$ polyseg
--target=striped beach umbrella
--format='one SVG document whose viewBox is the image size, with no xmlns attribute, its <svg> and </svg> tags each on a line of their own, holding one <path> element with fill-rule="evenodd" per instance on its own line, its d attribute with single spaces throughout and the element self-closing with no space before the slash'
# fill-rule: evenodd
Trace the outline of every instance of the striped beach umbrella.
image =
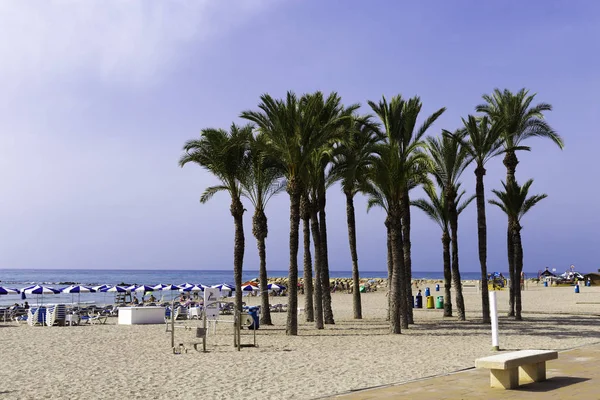
<svg viewBox="0 0 600 400">
<path fill-rule="evenodd" d="M 286 288 L 285 286 L 276 284 L 268 284 L 267 287 L 268 290 L 272 290 L 277 291 L 285 290 Z"/>
<path fill-rule="evenodd" d="M 204 287 L 201 285 L 193 285 L 195 286 L 187 287 L 180 289 L 181 292 L 197 292 L 204 291 Z"/>
<path fill-rule="evenodd" d="M 34 294 L 38 295 L 37 299 L 39 304 L 39 299 L 41 294 L 41 302 L 43 305 L 43 295 L 46 294 L 56 294 L 60 293 L 60 290 L 49 287 L 38 285 L 33 285 L 35 286 L 30 286 L 25 288 L 21 290 L 22 295 L 29 294 Z"/>
<path fill-rule="evenodd" d="M 0 295 L 5 295 L 20 294 L 20 290 L 17 289 L 0 287 Z"/>
<path fill-rule="evenodd" d="M 253 285 L 249 284 L 242 286 L 241 290 L 244 291 L 252 292 L 253 291 L 257 291 L 259 290 L 258 286 Z"/>
<path fill-rule="evenodd" d="M 89 293 L 94 292 L 96 291 L 92 288 L 85 286 L 78 285 L 76 286 L 72 285 L 61 289 L 62 294 L 63 293 L 70 293 L 72 294 L 77 293 L 78 295 L 78 305 L 80 302 L 80 294 L 83 293 Z M 72 304 L 73 302 L 73 296 L 72 298 Z"/>
<path fill-rule="evenodd" d="M 102 285 L 98 285 L 90 287 L 97 292 L 100 292 L 111 287 L 110 285 L 104 284 Z"/>
<path fill-rule="evenodd" d="M 145 293 L 146 292 L 150 292 L 155 290 L 154 287 L 146 285 L 139 285 L 141 286 L 136 286 L 132 291 Z"/>
<path fill-rule="evenodd" d="M 127 289 L 121 286 L 114 286 L 112 287 L 111 287 L 101 290 L 101 292 L 118 293 L 125 293 L 129 292 Z"/>
<path fill-rule="evenodd" d="M 222 291 L 233 291 L 234 289 L 234 287 L 230 285 L 223 283 L 225 284 L 213 285 L 212 288 L 216 288 Z"/>
<path fill-rule="evenodd" d="M 161 283 L 162 288 L 157 290 L 169 291 L 178 290 L 180 289 L 180 287 L 175 285 L 170 284 L 168 285 L 162 285 Z M 156 287 L 155 288 L 156 290 Z"/>
<path fill-rule="evenodd" d="M 60 290 L 49 287 L 38 285 L 33 285 L 35 286 L 30 286 L 23 289 L 22 290 L 23 293 L 30 294 L 42 295 L 45 294 L 56 294 L 60 293 Z"/>
</svg>

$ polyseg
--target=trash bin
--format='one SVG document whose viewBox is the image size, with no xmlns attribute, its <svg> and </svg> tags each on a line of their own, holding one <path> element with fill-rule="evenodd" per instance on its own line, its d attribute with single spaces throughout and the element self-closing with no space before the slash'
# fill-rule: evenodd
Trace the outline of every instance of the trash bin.
<svg viewBox="0 0 600 400">
<path fill-rule="evenodd" d="M 426 296 L 426 308 L 429 309 L 433 309 L 434 307 L 434 301 L 433 296 Z"/>
<path fill-rule="evenodd" d="M 444 297 L 442 296 L 437 296 L 435 306 L 436 309 L 443 309 L 444 307 Z"/>
<path fill-rule="evenodd" d="M 253 321 L 253 323 L 247 328 L 250 329 L 258 329 L 259 327 L 259 307 L 249 307 L 247 311 L 248 314 L 252 317 Z"/>
<path fill-rule="evenodd" d="M 441 290 L 440 289 L 440 285 L 438 284 L 436 284 L 435 289 L 437 291 Z"/>
<path fill-rule="evenodd" d="M 431 288 L 427 287 L 425 289 L 425 296 L 430 296 L 430 289 Z"/>
<path fill-rule="evenodd" d="M 579 285 L 575 285 L 575 289 L 574 292 L 576 293 L 580 293 L 580 290 Z"/>
<path fill-rule="evenodd" d="M 423 308 L 423 300 L 421 295 L 417 295 L 415 298 L 414 304 L 414 308 Z"/>
<path fill-rule="evenodd" d="M 544 283 L 544 287 L 548 287 L 548 283 L 546 280 Z"/>
</svg>

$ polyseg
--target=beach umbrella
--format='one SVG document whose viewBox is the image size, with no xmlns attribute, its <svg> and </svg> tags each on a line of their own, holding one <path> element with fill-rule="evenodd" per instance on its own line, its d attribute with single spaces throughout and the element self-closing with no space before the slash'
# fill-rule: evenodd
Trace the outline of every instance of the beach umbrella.
<svg viewBox="0 0 600 400">
<path fill-rule="evenodd" d="M 130 292 L 135 290 L 138 286 L 139 285 L 131 285 L 127 287 L 125 287 L 125 288 L 127 292 Z"/>
<path fill-rule="evenodd" d="M 169 285 L 163 284 L 158 284 L 154 286 L 152 286 L 153 290 L 162 290 Z"/>
<path fill-rule="evenodd" d="M 162 288 L 158 290 L 168 291 L 179 290 L 180 288 L 179 286 L 173 285 L 172 284 L 168 285 L 162 285 L 161 283 Z M 156 290 L 156 287 L 155 288 Z"/>
<path fill-rule="evenodd" d="M 233 291 L 234 289 L 235 288 L 227 284 L 220 284 L 218 285 L 213 285 L 212 288 L 217 288 L 222 291 Z"/>
<path fill-rule="evenodd" d="M 102 290 L 107 289 L 111 287 L 110 285 L 104 284 L 102 285 L 98 285 L 90 287 L 95 291 L 98 292 L 104 291 Z"/>
<path fill-rule="evenodd" d="M 78 305 L 80 302 L 80 294 L 83 293 L 87 293 L 94 292 L 96 291 L 92 288 L 84 286 L 77 285 L 77 286 L 72 285 L 61 289 L 62 294 L 63 293 L 70 293 L 72 294 L 77 293 L 78 295 Z M 72 304 L 73 302 L 73 296 L 72 298 Z"/>
<path fill-rule="evenodd" d="M 257 291 L 260 289 L 256 286 L 251 284 L 247 284 L 247 285 L 242 286 L 241 290 L 244 291 L 249 291 L 249 292 L 253 291 Z"/>
<path fill-rule="evenodd" d="M 129 292 L 127 289 L 121 286 L 112 286 L 114 287 L 109 287 L 105 289 L 101 290 L 101 292 L 118 293 L 125 293 Z"/>
<path fill-rule="evenodd" d="M 180 291 L 183 292 L 197 292 L 204 291 L 204 287 L 201 285 L 194 285 L 190 287 L 181 288 Z"/>
<path fill-rule="evenodd" d="M 277 291 L 285 290 L 286 288 L 285 286 L 276 284 L 268 284 L 267 287 L 268 290 L 272 290 Z"/>
<path fill-rule="evenodd" d="M 20 294 L 20 291 L 17 289 L 8 288 L 0 287 L 0 295 L 5 295 Z"/>
<path fill-rule="evenodd" d="M 155 291 L 154 287 L 146 285 L 139 285 L 141 286 L 137 286 L 131 291 L 140 292 L 144 292 L 142 293 L 148 292 L 152 292 L 154 289 Z"/>
<path fill-rule="evenodd" d="M 22 290 L 22 294 L 34 294 L 38 295 L 38 299 L 39 299 L 39 295 L 41 295 L 41 301 L 43 305 L 43 295 L 46 294 L 56 294 L 60 293 L 60 290 L 49 287 L 38 285 L 33 285 L 35 286 L 30 286 L 23 289 Z"/>
</svg>

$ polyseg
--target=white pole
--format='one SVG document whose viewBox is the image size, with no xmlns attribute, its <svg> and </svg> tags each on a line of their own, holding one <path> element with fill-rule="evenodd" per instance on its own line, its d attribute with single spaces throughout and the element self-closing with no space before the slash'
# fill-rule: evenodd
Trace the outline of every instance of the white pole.
<svg viewBox="0 0 600 400">
<path fill-rule="evenodd" d="M 490 313 L 492 333 L 492 349 L 495 351 L 499 351 L 499 347 L 498 324 L 498 319 L 496 297 L 496 291 L 493 290 L 489 292 Z"/>
</svg>

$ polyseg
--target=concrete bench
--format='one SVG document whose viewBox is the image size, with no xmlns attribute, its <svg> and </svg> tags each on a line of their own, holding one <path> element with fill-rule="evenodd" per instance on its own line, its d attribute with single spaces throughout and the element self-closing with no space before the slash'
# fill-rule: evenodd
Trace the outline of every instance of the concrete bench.
<svg viewBox="0 0 600 400">
<path fill-rule="evenodd" d="M 546 380 L 546 361 L 557 359 L 559 354 L 555 351 L 541 350 L 524 350 L 520 351 L 512 352 L 477 359 L 475 365 L 478 368 L 485 368 L 490 369 L 490 382 L 492 388 L 514 389 L 523 383 L 537 382 Z"/>
</svg>

